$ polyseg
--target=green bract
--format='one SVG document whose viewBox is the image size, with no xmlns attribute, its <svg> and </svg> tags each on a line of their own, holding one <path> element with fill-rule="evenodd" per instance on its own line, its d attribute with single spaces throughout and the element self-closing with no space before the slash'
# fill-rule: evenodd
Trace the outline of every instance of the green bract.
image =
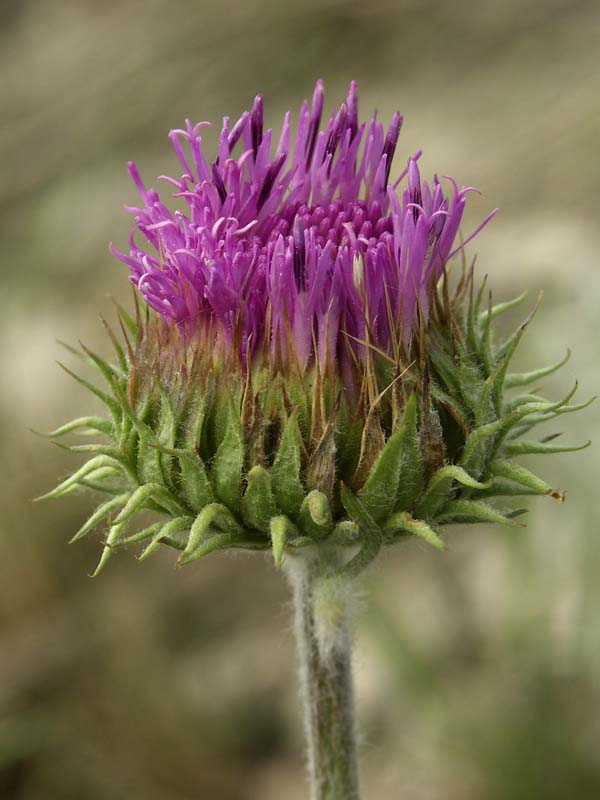
<svg viewBox="0 0 600 800">
<path fill-rule="evenodd" d="M 385 546 L 416 536 L 440 549 L 442 529 L 449 524 L 481 522 L 517 526 L 515 519 L 524 509 L 509 509 L 496 499 L 525 495 L 548 495 L 562 501 L 562 494 L 513 460 L 522 454 L 567 452 L 585 447 L 556 446 L 551 435 L 536 441 L 530 438 L 533 427 L 591 403 L 570 404 L 576 388 L 560 401 L 549 401 L 535 394 L 507 394 L 507 390 L 531 386 L 566 362 L 519 375 L 507 370 L 532 315 L 505 341 L 493 342 L 494 319 L 524 299 L 480 309 L 483 287 L 474 298 L 472 275 L 464 275 L 451 297 L 446 276 L 440 283 L 429 322 L 408 350 L 398 347 L 395 360 L 374 348 L 350 392 L 336 375 L 321 374 L 316 366 L 308 378 L 269 366 L 268 360 L 255 359 L 250 368 L 220 362 L 203 348 L 174 340 L 173 331 L 148 312 L 134 321 L 122 313 L 123 346 L 111 332 L 116 358 L 112 365 L 84 348 L 85 357 L 99 370 L 108 388 L 100 389 L 77 376 L 106 406 L 107 417 L 83 416 L 48 435 L 56 438 L 73 432 L 97 436 L 97 443 L 70 448 L 91 458 L 45 497 L 59 497 L 83 488 L 105 495 L 103 500 L 72 540 L 78 540 L 98 525 L 108 530 L 96 575 L 118 549 L 143 542 L 142 560 L 165 544 L 181 551 L 178 562 L 184 565 L 214 551 L 235 548 L 271 551 L 278 566 L 289 552 L 307 547 L 336 548 L 348 553 L 340 570 L 349 575 L 359 573 Z M 139 515 L 147 509 L 158 519 L 139 530 Z"/>
</svg>

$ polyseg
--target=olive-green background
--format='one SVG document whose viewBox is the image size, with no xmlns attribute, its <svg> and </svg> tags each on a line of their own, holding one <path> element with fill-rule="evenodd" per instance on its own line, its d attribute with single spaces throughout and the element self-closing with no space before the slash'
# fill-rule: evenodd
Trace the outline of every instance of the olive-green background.
<svg viewBox="0 0 600 800">
<path fill-rule="evenodd" d="M 0 4 L 0 288 L 0 797 L 7 800 L 295 800 L 306 798 L 287 589 L 267 557 L 218 556 L 177 571 L 170 551 L 141 564 L 124 552 L 97 581 L 87 578 L 100 551 L 98 535 L 70 548 L 66 543 L 91 507 L 86 496 L 39 504 L 30 503 L 73 467 L 76 458 L 28 432 L 29 427 L 45 430 L 90 410 L 90 399 L 54 362 L 76 362 L 56 341 L 84 341 L 109 354 L 97 315 L 114 315 L 109 295 L 130 303 L 126 269 L 106 251 L 109 239 L 125 248 L 130 220 L 121 207 L 136 200 L 124 163 L 134 157 L 149 183 L 159 173 L 179 170 L 166 136 L 186 118 L 218 120 L 224 114 L 237 115 L 262 91 L 269 123 L 277 124 L 285 108 L 297 109 L 318 76 L 326 80 L 328 112 L 343 98 L 349 79 L 358 79 L 363 117 L 377 107 L 386 121 L 397 107 L 406 115 L 397 161 L 423 146 L 422 172 L 448 174 L 482 189 L 483 197 L 472 196 L 465 232 L 497 204 L 501 214 L 471 247 L 499 300 L 529 288 L 528 308 L 541 288 L 545 299 L 518 359 L 523 369 L 558 359 L 569 346 L 574 358 L 544 386 L 556 398 L 578 377 L 583 398 L 598 390 L 599 369 L 600 5 L 592 0 L 487 0 L 440 3 L 427 0 L 196 2 L 189 0 L 4 0 Z M 597 440 L 586 452 L 531 461 L 553 485 L 568 489 L 568 503 L 534 500 L 527 530 L 467 529 L 450 532 L 448 552 L 442 555 L 416 542 L 386 554 L 369 578 L 369 598 L 359 619 L 356 674 L 365 800 L 583 800 L 600 797 L 600 542 L 597 513 L 600 442 L 598 411 L 594 406 L 578 416 L 560 418 L 566 441 Z"/>
</svg>

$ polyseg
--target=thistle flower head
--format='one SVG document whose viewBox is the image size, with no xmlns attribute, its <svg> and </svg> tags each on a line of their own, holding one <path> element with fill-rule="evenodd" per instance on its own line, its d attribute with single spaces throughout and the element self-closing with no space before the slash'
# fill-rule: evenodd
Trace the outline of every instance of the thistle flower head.
<svg viewBox="0 0 600 800">
<path fill-rule="evenodd" d="M 203 123 L 171 131 L 170 138 L 184 173 L 180 178 L 163 177 L 175 190 L 174 195 L 186 208 L 171 212 L 154 189 L 146 189 L 133 162 L 129 169 L 143 201 L 139 208 L 131 208 L 142 243 L 131 237 L 129 254 L 112 251 L 131 268 L 131 279 L 149 305 L 168 321 L 176 324 L 225 356 L 233 350 L 243 364 L 247 356 L 267 351 L 271 361 L 283 368 L 294 366 L 303 374 L 317 361 L 323 373 L 340 368 L 347 376 L 351 364 L 363 362 L 369 345 L 393 357 L 411 342 L 419 314 L 428 320 L 434 290 L 446 263 L 462 246 L 456 240 L 470 187 L 459 188 L 451 178 L 446 190 L 436 175 L 431 182 L 421 181 L 415 153 L 396 175 L 392 164 L 402 123 L 401 114 L 394 114 L 387 130 L 374 114 L 368 123 L 359 123 L 356 83 L 352 83 L 346 101 L 323 123 L 324 93 L 322 81 L 317 81 L 311 106 L 304 102 L 292 142 L 290 113 L 286 113 L 277 143 L 271 129 L 264 131 L 262 97 L 232 125 L 225 117 L 214 161 L 204 157 L 201 135 Z"/>
<path fill-rule="evenodd" d="M 524 299 L 493 306 L 475 286 L 473 268 L 449 279 L 447 264 L 488 221 L 490 213 L 464 242 L 456 241 L 470 187 L 421 180 L 416 152 L 396 174 L 392 164 L 403 119 L 395 113 L 386 131 L 375 115 L 368 123 L 359 123 L 356 88 L 353 82 L 346 101 L 323 125 L 324 93 L 319 80 L 310 106 L 304 102 L 292 142 L 290 115 L 286 114 L 277 145 L 270 130 L 264 131 L 262 97 L 233 125 L 225 118 L 214 160 L 205 158 L 198 124 L 169 134 L 184 174 L 167 179 L 183 209 L 172 211 L 129 164 L 143 203 L 133 211 L 138 235 L 131 234 L 129 254 L 112 249 L 129 267 L 131 280 L 137 288 L 135 320 L 121 310 L 122 342 L 110 331 L 117 358 L 113 365 L 86 349 L 86 358 L 102 373 L 108 392 L 78 377 L 106 406 L 108 417 L 83 417 L 53 432 L 57 436 L 73 432 L 96 433 L 100 441 L 73 448 L 92 457 L 49 495 L 60 496 L 84 487 L 108 496 L 75 536 L 76 540 L 107 519 L 109 526 L 99 570 L 118 547 L 145 540 L 144 558 L 164 544 L 182 550 L 181 564 L 222 548 L 271 549 L 277 563 L 294 550 L 343 553 L 341 571 L 353 576 L 374 558 L 381 547 L 415 535 L 440 548 L 445 524 L 490 521 L 512 526 L 523 509 L 491 505 L 488 500 L 528 494 L 563 496 L 514 460 L 517 455 L 579 449 L 527 438 L 534 426 L 587 405 L 569 405 L 573 392 L 555 403 L 527 393 L 510 396 L 509 390 L 538 382 L 565 362 L 518 375 L 508 368 L 531 317 L 504 341 L 494 339 L 494 319 Z M 152 510 L 160 519 L 139 531 L 130 530 L 142 509 Z"/>
</svg>

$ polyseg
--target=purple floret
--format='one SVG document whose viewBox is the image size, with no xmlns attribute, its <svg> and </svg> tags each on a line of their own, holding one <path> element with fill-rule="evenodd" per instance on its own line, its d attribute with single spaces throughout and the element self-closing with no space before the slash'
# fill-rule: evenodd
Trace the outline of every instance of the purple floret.
<svg viewBox="0 0 600 800">
<path fill-rule="evenodd" d="M 324 101 L 323 81 L 317 81 L 311 107 L 304 101 L 292 145 L 289 111 L 285 116 L 279 140 L 274 149 L 272 130 L 263 131 L 263 98 L 258 95 L 253 106 L 231 128 L 229 118 L 224 118 L 216 160 L 209 166 L 202 151 L 201 124 L 170 132 L 170 138 L 184 172 L 180 179 L 160 176 L 175 187 L 174 197 L 183 199 L 187 210 L 173 212 L 162 203 L 156 189 L 146 189 L 133 162 L 128 168 L 144 204 L 129 209 L 146 241 L 140 248 L 131 234 L 129 256 L 110 246 L 113 253 L 131 268 L 131 280 L 147 301 L 165 320 L 191 331 L 214 331 L 221 344 L 237 348 L 242 362 L 248 353 L 269 352 L 283 365 L 293 360 L 303 371 L 317 359 L 324 368 L 343 368 L 344 362 L 364 359 L 366 343 L 395 357 L 399 346 L 408 347 L 417 323 L 418 310 L 427 317 L 435 284 L 448 260 L 464 245 L 455 243 L 470 187 L 459 188 L 450 178 L 451 192 L 447 198 L 437 177 L 430 183 L 421 179 L 415 154 L 392 186 L 389 180 L 403 117 L 395 113 L 387 133 L 375 114 L 368 123 L 359 124 L 356 85 L 353 81 L 346 101 L 321 130 Z M 496 212 L 489 214 L 467 241 L 477 234 Z M 406 178 L 406 189 L 398 188 Z"/>
</svg>

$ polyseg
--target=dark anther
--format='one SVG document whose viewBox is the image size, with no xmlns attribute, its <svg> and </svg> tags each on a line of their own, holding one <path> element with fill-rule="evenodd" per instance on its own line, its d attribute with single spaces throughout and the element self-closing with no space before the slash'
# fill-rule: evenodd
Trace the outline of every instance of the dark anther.
<svg viewBox="0 0 600 800">
<path fill-rule="evenodd" d="M 340 141 L 342 134 L 345 129 L 347 114 L 347 107 L 345 103 L 343 103 L 333 122 L 330 134 L 325 150 L 324 157 L 331 154 L 332 158 L 329 165 L 328 174 L 330 173 L 334 155 Z"/>
<path fill-rule="evenodd" d="M 251 130 L 252 146 L 255 159 L 256 158 L 258 150 L 263 138 L 263 113 L 264 107 L 262 95 L 257 95 L 255 99 L 251 115 Z"/>
<path fill-rule="evenodd" d="M 224 203 L 227 196 L 227 192 L 225 187 L 221 173 L 217 164 L 213 162 L 212 167 L 212 173 L 213 181 L 214 185 L 217 190 L 222 203 Z"/>
<path fill-rule="evenodd" d="M 283 151 L 272 163 L 267 172 L 257 200 L 257 210 L 260 211 L 267 199 L 273 187 L 275 181 L 281 169 L 287 158 L 287 153 Z"/>
<path fill-rule="evenodd" d="M 413 207 L 413 218 L 416 225 L 419 214 L 419 209 L 415 206 L 422 206 L 422 201 L 421 184 L 419 170 L 416 162 L 412 159 L 409 160 L 408 177 L 408 185 L 411 202 L 415 204 Z"/>
<path fill-rule="evenodd" d="M 293 253 L 293 267 L 296 286 L 299 292 L 305 290 L 305 274 L 306 254 L 304 226 L 301 218 L 298 214 L 295 218 L 293 228 L 293 240 L 294 244 Z"/>
<path fill-rule="evenodd" d="M 386 166 L 384 184 L 384 189 L 387 188 L 391 166 L 398 140 L 403 118 L 398 112 L 395 112 L 392 118 L 386 137 L 382 153 L 386 155 Z"/>
<path fill-rule="evenodd" d="M 314 152 L 318 132 L 322 115 L 324 100 L 324 94 L 322 81 L 318 81 L 314 92 L 312 106 L 311 115 L 307 137 L 305 152 L 306 167 L 309 168 L 311 164 Z"/>
<path fill-rule="evenodd" d="M 228 136 L 228 143 L 229 151 L 231 152 L 240 138 L 247 123 L 249 114 L 246 110 L 235 124 Z"/>
</svg>

